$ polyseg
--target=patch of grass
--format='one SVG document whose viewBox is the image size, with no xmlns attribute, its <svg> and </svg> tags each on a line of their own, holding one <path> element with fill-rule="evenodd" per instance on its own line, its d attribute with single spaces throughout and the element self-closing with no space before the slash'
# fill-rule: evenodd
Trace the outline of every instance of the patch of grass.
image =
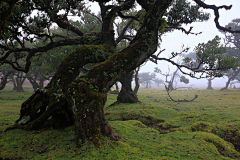
<svg viewBox="0 0 240 160">
<path fill-rule="evenodd" d="M 153 89 L 139 89 L 138 97 L 141 103 L 131 104 L 121 104 L 105 108 L 106 117 L 115 132 L 123 138 L 119 141 L 113 141 L 102 135 L 100 148 L 95 148 L 92 142 L 88 141 L 80 148 L 76 148 L 74 133 L 74 125 L 61 130 L 54 130 L 50 129 L 30 131 L 16 130 L 12 130 L 0 134 L 0 158 L 5 158 L 22 157 L 25 159 L 163 159 L 167 160 L 184 159 L 239 159 L 240 155 L 237 150 L 240 143 L 240 133 L 239 129 L 240 123 L 239 112 L 240 100 L 239 102 L 240 95 L 238 90 L 230 90 L 220 91 L 214 90 L 172 91 L 171 96 L 175 99 L 191 99 L 196 93 L 198 97 L 194 102 L 173 102 L 166 99 L 167 95 L 165 90 Z M 8 90 L 4 90 L 0 91 L 0 95 L 4 100 L 0 100 L 0 130 L 4 129 L 15 121 L 19 116 L 20 107 L 22 102 L 26 100 L 34 91 L 30 88 L 21 93 L 11 92 L 11 85 Z M 116 101 L 117 95 L 112 94 L 108 94 L 108 100 L 106 106 L 108 106 Z M 40 155 L 37 150 L 43 146 L 47 146 L 48 150 Z M 11 96 L 7 94 L 16 93 Z M 20 96 L 25 96 L 22 100 Z"/>
</svg>

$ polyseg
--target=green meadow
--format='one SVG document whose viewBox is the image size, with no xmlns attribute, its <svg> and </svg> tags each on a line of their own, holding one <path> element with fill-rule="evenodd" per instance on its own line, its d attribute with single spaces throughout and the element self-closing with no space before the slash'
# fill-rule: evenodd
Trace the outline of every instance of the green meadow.
<svg viewBox="0 0 240 160">
<path fill-rule="evenodd" d="M 25 92 L 19 92 L 12 91 L 12 86 L 8 84 L 5 89 L 0 92 L 0 158 L 31 159 L 41 160 L 44 159 L 112 159 L 157 159 L 161 160 L 188 159 L 202 159 L 206 160 L 225 159 L 240 159 L 240 127 L 240 90 L 227 90 L 223 91 L 215 90 L 182 90 L 172 91 L 171 95 L 173 99 L 191 99 L 198 94 L 198 98 L 192 102 L 173 102 L 168 100 L 167 92 L 163 89 L 155 88 L 143 89 L 141 87 L 138 93 L 138 97 L 141 103 L 133 104 L 121 104 L 114 106 L 108 106 L 116 101 L 117 94 L 108 94 L 108 100 L 105 109 L 105 115 L 115 132 L 123 138 L 118 141 L 112 141 L 109 137 L 101 136 L 101 147 L 96 149 L 91 141 L 87 141 L 82 148 L 76 148 L 74 133 L 74 125 L 60 130 L 50 129 L 42 129 L 31 131 L 27 131 L 16 129 L 3 132 L 5 128 L 13 124 L 18 119 L 22 102 L 23 102 L 34 92 L 31 86 L 24 86 Z M 43 146 L 47 146 L 49 150 L 40 154 L 36 151 Z"/>
</svg>

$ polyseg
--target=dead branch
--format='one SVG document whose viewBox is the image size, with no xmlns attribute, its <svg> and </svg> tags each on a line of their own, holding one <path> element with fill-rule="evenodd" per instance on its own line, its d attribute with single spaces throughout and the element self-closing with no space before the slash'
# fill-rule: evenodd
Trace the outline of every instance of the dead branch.
<svg viewBox="0 0 240 160">
<path fill-rule="evenodd" d="M 164 83 L 165 87 L 165 88 L 169 97 L 171 101 L 178 102 L 191 102 L 195 100 L 197 97 L 198 99 L 198 95 L 194 95 L 196 96 L 194 98 L 190 100 L 186 100 L 186 99 L 181 100 L 177 99 L 179 100 L 175 100 L 170 96 L 170 92 L 173 90 L 169 87 L 171 86 L 166 86 Z"/>
</svg>

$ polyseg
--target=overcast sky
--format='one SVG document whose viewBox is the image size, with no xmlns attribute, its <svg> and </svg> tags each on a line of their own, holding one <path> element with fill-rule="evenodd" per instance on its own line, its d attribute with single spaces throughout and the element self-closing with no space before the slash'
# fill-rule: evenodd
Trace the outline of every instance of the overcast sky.
<svg viewBox="0 0 240 160">
<path fill-rule="evenodd" d="M 161 49 L 166 49 L 166 50 L 161 56 L 165 57 L 169 57 L 171 52 L 178 52 L 181 50 L 181 46 L 184 44 L 186 46 L 190 47 L 190 51 L 193 51 L 194 47 L 199 43 L 207 42 L 208 40 L 212 40 L 216 35 L 223 36 L 218 30 L 215 26 L 214 20 L 214 15 L 212 10 L 203 10 L 210 13 L 211 15 L 211 19 L 206 22 L 199 22 L 191 24 L 186 27 L 187 31 L 192 25 L 194 27 L 192 31 L 196 33 L 203 32 L 202 34 L 195 36 L 197 35 L 186 35 L 180 31 L 175 31 L 171 33 L 165 34 L 162 38 Z M 223 9 L 220 10 L 220 25 L 224 26 L 228 24 L 232 19 L 240 18 L 240 0 L 205 0 L 205 3 L 210 4 L 215 4 L 216 6 L 225 5 L 233 5 L 232 9 L 227 11 Z M 168 71 L 168 65 L 170 66 L 171 70 L 171 72 L 175 71 L 176 67 L 174 67 L 170 64 L 168 62 L 160 61 L 159 60 L 158 65 L 157 65 L 151 62 L 149 62 L 144 66 L 140 69 L 140 72 L 153 72 L 155 66 L 156 67 L 157 67 L 163 71 L 164 73 Z M 224 87 L 227 80 L 227 78 L 216 78 L 213 82 L 213 88 L 216 87 Z M 191 79 L 189 84 L 187 85 L 193 84 L 207 87 L 207 81 L 208 80 L 204 79 L 199 80 Z M 158 74 L 160 78 L 164 79 L 159 74 Z M 178 83 L 179 85 L 182 83 Z"/>
</svg>

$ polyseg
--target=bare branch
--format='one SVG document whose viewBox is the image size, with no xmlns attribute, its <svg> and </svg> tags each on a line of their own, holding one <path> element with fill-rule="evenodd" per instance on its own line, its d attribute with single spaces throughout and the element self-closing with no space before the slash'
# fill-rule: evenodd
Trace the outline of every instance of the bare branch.
<svg viewBox="0 0 240 160">
<path fill-rule="evenodd" d="M 154 58 L 150 58 L 153 56 L 149 57 L 149 59 L 147 59 L 156 64 L 158 64 L 157 61 L 158 60 Z M 162 49 L 164 50 L 160 50 L 156 57 L 158 57 L 162 52 L 166 50 L 167 49 Z"/>
<path fill-rule="evenodd" d="M 188 31 L 182 27 L 166 27 L 164 28 L 169 28 L 169 29 L 171 28 L 175 29 L 180 30 L 186 34 L 189 35 L 187 34 L 192 34 L 197 35 L 203 33 L 201 32 L 197 33 L 193 33 L 190 31 L 194 28 L 192 27 L 190 27 L 190 29 Z"/>
<path fill-rule="evenodd" d="M 120 36 L 116 39 L 116 43 L 119 43 L 124 37 L 124 35 L 129 26 L 132 24 L 135 19 L 131 18 L 133 19 L 130 19 L 126 26 L 124 26 L 124 27 L 119 35 Z M 137 18 L 139 18 L 140 14 L 141 16 L 142 11 L 141 10 L 137 12 L 134 17 Z"/>
<path fill-rule="evenodd" d="M 170 62 L 172 64 L 178 68 L 182 73 L 187 75 L 193 78 L 199 79 L 203 78 L 207 78 L 213 76 L 214 73 L 213 72 L 209 72 L 209 73 L 205 71 L 217 71 L 225 68 L 220 68 L 212 69 L 208 68 L 202 69 L 198 69 L 200 68 L 200 64 L 198 67 L 191 67 L 184 65 L 178 64 L 170 59 L 168 58 L 160 58 L 155 55 L 152 55 L 151 57 L 157 60 L 162 60 Z M 193 71 L 193 73 L 188 73 L 184 71 L 183 72 L 183 68 L 187 69 L 191 71 Z M 195 76 L 196 73 L 200 73 L 202 74 L 198 77 Z M 203 76 L 204 73 L 208 74 L 205 76 Z"/>
<path fill-rule="evenodd" d="M 171 100 L 171 101 L 178 102 L 191 102 L 195 100 L 197 97 L 198 99 L 198 95 L 194 95 L 196 96 L 194 98 L 190 100 L 186 100 L 186 99 L 181 100 L 177 99 L 179 100 L 174 100 L 170 95 L 171 90 L 172 91 L 168 85 L 167 87 L 164 83 L 165 87 L 165 88 L 169 97 Z"/>
<path fill-rule="evenodd" d="M 214 5 L 208 5 L 201 0 L 194 0 L 198 5 L 206 9 L 210 9 L 214 10 L 215 17 L 214 20 L 215 23 L 217 28 L 223 31 L 233 33 L 240 33 L 240 30 L 232 31 L 234 30 L 229 29 L 224 27 L 219 24 L 219 9 L 225 8 L 223 9 L 230 10 L 232 7 L 232 5 L 228 6 L 224 5 L 218 7 Z"/>
</svg>

